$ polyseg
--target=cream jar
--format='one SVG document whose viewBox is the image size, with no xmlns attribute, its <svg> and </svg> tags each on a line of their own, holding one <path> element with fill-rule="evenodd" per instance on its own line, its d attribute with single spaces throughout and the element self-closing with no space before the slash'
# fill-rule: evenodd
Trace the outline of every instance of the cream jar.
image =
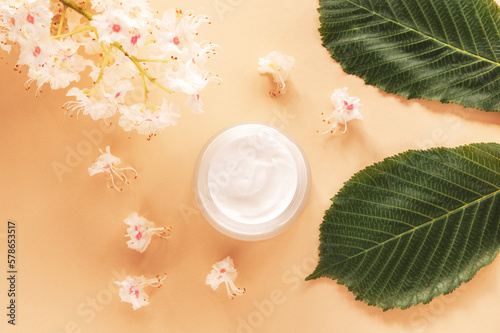
<svg viewBox="0 0 500 333">
<path fill-rule="evenodd" d="M 214 135 L 203 148 L 199 155 L 194 172 L 193 186 L 196 201 L 202 213 L 211 225 L 227 236 L 242 240 L 263 240 L 277 235 L 288 229 L 302 211 L 309 197 L 311 176 L 308 161 L 303 151 L 292 137 L 282 130 L 265 123 L 250 122 L 233 125 Z"/>
</svg>

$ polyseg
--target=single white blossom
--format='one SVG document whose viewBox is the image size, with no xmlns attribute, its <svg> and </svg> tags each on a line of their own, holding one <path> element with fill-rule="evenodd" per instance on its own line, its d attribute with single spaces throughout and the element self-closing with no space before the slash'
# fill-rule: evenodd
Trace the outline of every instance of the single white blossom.
<svg viewBox="0 0 500 333">
<path fill-rule="evenodd" d="M 143 134 L 150 140 L 159 131 L 169 126 L 173 126 L 177 124 L 177 120 L 180 116 L 180 115 L 175 104 L 169 103 L 164 97 L 162 106 L 158 107 L 154 105 L 146 105 L 142 103 L 133 105 L 129 107 L 124 107 L 120 110 L 121 116 L 119 120 L 119 124 L 124 130 L 129 132 L 136 129 L 138 133 Z"/>
<path fill-rule="evenodd" d="M 151 241 L 153 235 L 157 235 L 161 238 L 170 238 L 171 227 L 154 228 L 154 223 L 147 220 L 146 218 L 138 216 L 137 212 L 134 212 L 129 214 L 129 216 L 123 221 L 129 226 L 127 229 L 127 235 L 124 236 L 131 238 L 127 242 L 128 247 L 142 253 L 145 251 Z"/>
<path fill-rule="evenodd" d="M 175 92 L 181 92 L 185 93 L 189 95 L 198 94 L 205 88 L 208 82 L 208 79 L 202 69 L 192 62 L 187 64 L 176 69 L 167 68 L 165 74 L 163 78 L 163 82 L 167 88 Z"/>
<path fill-rule="evenodd" d="M 161 283 L 166 277 L 166 273 L 162 276 L 159 275 L 152 279 L 145 279 L 144 276 L 137 276 L 133 277 L 127 276 L 124 281 L 115 281 L 115 284 L 120 287 L 119 294 L 122 302 L 127 302 L 132 304 L 134 310 L 138 309 L 149 304 L 149 296 L 144 292 L 144 288 L 148 286 L 158 288 L 163 287 Z"/>
<path fill-rule="evenodd" d="M 18 61 L 18 65 L 37 66 L 44 66 L 50 61 L 50 57 L 51 41 L 50 36 L 47 34 L 35 39 L 22 39 L 18 41 L 20 48 L 20 53 Z"/>
<path fill-rule="evenodd" d="M 190 95 L 186 101 L 185 102 L 186 105 L 190 108 L 193 113 L 198 114 L 203 113 L 203 103 L 200 94 L 196 94 L 194 95 Z"/>
<path fill-rule="evenodd" d="M 266 56 L 262 58 L 259 58 L 259 65 L 258 69 L 261 74 L 265 74 L 270 73 L 273 77 L 273 81 L 277 83 L 277 87 L 276 91 L 269 93 L 273 96 L 275 96 L 286 93 L 286 87 L 285 82 L 288 77 L 290 72 L 294 69 L 295 60 L 292 56 L 284 55 L 276 51 L 272 51 Z"/>
<path fill-rule="evenodd" d="M 358 97 L 353 97 L 349 96 L 347 90 L 349 88 L 345 87 L 342 89 L 336 89 L 331 96 L 331 101 L 335 109 L 329 117 L 323 120 L 323 122 L 327 123 L 330 128 L 321 134 L 331 133 L 335 133 L 340 126 L 344 128 L 340 131 L 344 134 L 347 130 L 347 122 L 348 122 L 354 119 L 363 119 L 361 112 L 363 107 Z"/>
<path fill-rule="evenodd" d="M 127 184 L 129 183 L 128 179 L 124 173 L 130 171 L 134 173 L 134 179 L 137 178 L 137 172 L 134 168 L 130 167 L 126 167 L 120 168 L 116 166 L 121 163 L 121 159 L 115 156 L 110 153 L 110 146 L 107 146 L 104 153 L 100 148 L 101 154 L 92 165 L 92 166 L 88 168 L 89 174 L 91 176 L 100 173 L 104 173 L 106 178 L 108 181 L 108 187 L 121 191 L 122 189 L 118 187 L 115 183 L 115 175 L 121 181 Z"/>
<path fill-rule="evenodd" d="M 71 88 L 67 93 L 67 96 L 74 96 L 77 101 L 70 101 L 65 104 L 71 115 L 76 112 L 77 114 L 83 110 L 83 115 L 90 115 L 93 120 L 106 119 L 113 116 L 117 112 L 118 108 L 117 104 L 115 103 L 113 99 L 107 99 L 102 97 L 104 94 L 100 86 L 92 89 L 80 89 L 76 87 Z"/>
<path fill-rule="evenodd" d="M 97 8 L 103 7 L 104 11 L 100 14 L 94 15 L 90 24 L 97 29 L 100 41 L 111 44 L 118 43 L 130 54 L 136 54 L 139 47 L 143 46 L 148 35 L 148 31 L 152 28 L 151 24 L 153 19 L 153 15 L 151 10 L 147 1 L 131 0 L 127 1 L 111 2 L 111 6 L 105 3 L 101 4 L 95 3 Z"/>
<path fill-rule="evenodd" d="M 202 15 L 195 15 L 190 11 L 184 12 L 178 9 L 172 9 L 165 12 L 161 21 L 156 22 L 157 26 L 153 33 L 161 50 L 166 54 L 183 58 L 188 58 L 194 56 L 193 48 L 197 45 L 194 41 L 197 34 L 197 28 L 204 23 L 210 23 L 210 19 L 206 16 Z"/>
<path fill-rule="evenodd" d="M 66 39 L 61 41 L 52 39 L 49 43 L 46 43 L 43 47 L 47 49 L 46 61 L 42 63 L 31 63 L 29 69 L 28 75 L 31 79 L 26 82 L 27 87 L 31 82 L 36 81 L 39 90 L 45 83 L 49 83 L 52 89 L 58 89 L 67 87 L 72 82 L 78 82 L 80 79 L 80 74 L 87 66 L 91 64 L 91 60 L 87 60 L 77 53 L 79 45 L 71 39 Z M 40 59 L 43 57 L 42 53 L 35 57 Z M 37 55 L 34 51 L 31 55 Z"/>
<path fill-rule="evenodd" d="M 207 275 L 206 281 L 206 285 L 210 285 L 213 290 L 216 290 L 220 284 L 224 282 L 226 286 L 228 295 L 231 300 L 235 296 L 244 294 L 245 290 L 244 288 L 237 288 L 234 283 L 237 276 L 237 271 L 234 267 L 233 260 L 228 256 L 227 258 L 214 264 L 211 273 Z"/>
<path fill-rule="evenodd" d="M 2 17 L 2 22 L 9 31 L 9 39 L 15 42 L 20 42 L 23 40 L 36 40 L 41 36 L 49 33 L 53 14 L 50 8 L 50 0 L 24 0 L 22 1 L 16 0 L 1 1 L 0 14 Z"/>
</svg>

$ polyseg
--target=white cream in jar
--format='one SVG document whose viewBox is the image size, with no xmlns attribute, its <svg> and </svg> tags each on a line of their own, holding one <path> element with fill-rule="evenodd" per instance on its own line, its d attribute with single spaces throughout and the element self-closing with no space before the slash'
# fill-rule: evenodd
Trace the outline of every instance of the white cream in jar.
<svg viewBox="0 0 500 333">
<path fill-rule="evenodd" d="M 249 240 L 258 240 L 272 237 L 286 230 L 301 212 L 308 198 L 310 186 L 310 173 L 307 159 L 295 140 L 282 130 L 263 123 L 245 123 L 229 127 L 215 135 L 202 150 L 196 164 L 194 178 L 194 190 L 197 203 L 206 219 L 217 229 L 227 235 L 238 239 Z"/>
</svg>

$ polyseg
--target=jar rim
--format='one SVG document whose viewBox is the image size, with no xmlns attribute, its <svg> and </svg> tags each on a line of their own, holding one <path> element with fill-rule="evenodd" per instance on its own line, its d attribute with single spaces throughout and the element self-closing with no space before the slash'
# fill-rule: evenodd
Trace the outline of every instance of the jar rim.
<svg viewBox="0 0 500 333">
<path fill-rule="evenodd" d="M 216 229 L 222 233 L 235 239 L 252 241 L 268 239 L 282 233 L 292 225 L 303 210 L 308 200 L 310 191 L 311 175 L 309 164 L 305 153 L 295 139 L 283 130 L 270 124 L 262 122 L 241 122 L 229 126 L 219 131 L 211 137 L 200 151 L 194 168 L 193 187 L 196 202 L 205 219 Z M 256 135 L 270 135 L 287 149 L 295 163 L 297 174 L 297 184 L 292 200 L 280 214 L 271 220 L 252 224 L 240 222 L 224 214 L 215 202 L 209 189 L 208 172 L 210 165 L 215 154 L 227 140 L 237 137 Z"/>
</svg>

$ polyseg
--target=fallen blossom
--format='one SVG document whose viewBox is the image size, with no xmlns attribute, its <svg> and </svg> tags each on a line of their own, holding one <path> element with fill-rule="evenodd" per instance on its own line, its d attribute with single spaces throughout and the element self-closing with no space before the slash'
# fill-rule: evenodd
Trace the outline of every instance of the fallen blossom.
<svg viewBox="0 0 500 333">
<path fill-rule="evenodd" d="M 261 74 L 270 74 L 273 76 L 273 80 L 277 85 L 276 91 L 269 93 L 273 96 L 275 96 L 286 93 L 286 87 L 285 82 L 288 77 L 290 72 L 294 69 L 295 60 L 292 56 L 284 55 L 276 51 L 273 51 L 264 57 L 258 60 L 259 65 L 258 69 Z"/>
<path fill-rule="evenodd" d="M 234 283 L 237 276 L 237 271 L 234 267 L 233 260 L 228 256 L 227 258 L 214 264 L 211 273 L 207 275 L 206 281 L 206 285 L 210 285 L 213 290 L 216 290 L 220 284 L 224 282 L 226 286 L 228 295 L 231 300 L 235 296 L 244 294 L 245 290 L 244 288 L 237 288 Z"/>
<path fill-rule="evenodd" d="M 148 286 L 158 288 L 163 287 L 161 283 L 166 277 L 166 273 L 162 276 L 158 275 L 154 278 L 150 279 L 145 279 L 144 276 L 134 277 L 127 276 L 124 281 L 115 281 L 115 284 L 120 287 L 119 294 L 122 302 L 127 302 L 132 304 L 134 310 L 138 309 L 149 304 L 149 296 L 144 292 L 144 288 Z"/>
<path fill-rule="evenodd" d="M 128 172 L 132 172 L 135 174 L 133 179 L 137 178 L 137 172 L 134 168 L 130 167 L 126 167 L 120 168 L 116 166 L 121 163 L 121 159 L 115 156 L 110 153 L 110 146 L 107 146 L 104 153 L 100 148 L 101 154 L 92 165 L 92 166 L 88 168 L 89 174 L 91 176 L 100 173 L 104 173 L 106 178 L 108 181 L 108 187 L 121 191 L 122 189 L 116 185 L 115 181 L 115 177 L 118 177 L 119 180 L 127 184 L 129 183 L 128 179 L 125 173 Z"/>
<path fill-rule="evenodd" d="M 336 89 L 331 96 L 331 101 L 334 107 L 334 110 L 328 118 L 322 119 L 330 128 L 320 134 L 336 133 L 340 126 L 342 128 L 341 132 L 344 133 L 347 131 L 347 123 L 352 120 L 357 119 L 363 119 L 361 112 L 363 107 L 358 97 L 350 97 L 347 92 L 348 88 L 344 87 L 343 89 Z"/>
<path fill-rule="evenodd" d="M 172 227 L 164 227 L 154 228 L 154 223 L 147 220 L 146 218 L 138 216 L 137 212 L 134 212 L 129 214 L 129 215 L 124 221 L 129 227 L 125 236 L 131 238 L 127 242 L 128 247 L 142 253 L 145 251 L 151 241 L 152 236 L 156 235 L 162 238 L 169 238 Z"/>
</svg>

